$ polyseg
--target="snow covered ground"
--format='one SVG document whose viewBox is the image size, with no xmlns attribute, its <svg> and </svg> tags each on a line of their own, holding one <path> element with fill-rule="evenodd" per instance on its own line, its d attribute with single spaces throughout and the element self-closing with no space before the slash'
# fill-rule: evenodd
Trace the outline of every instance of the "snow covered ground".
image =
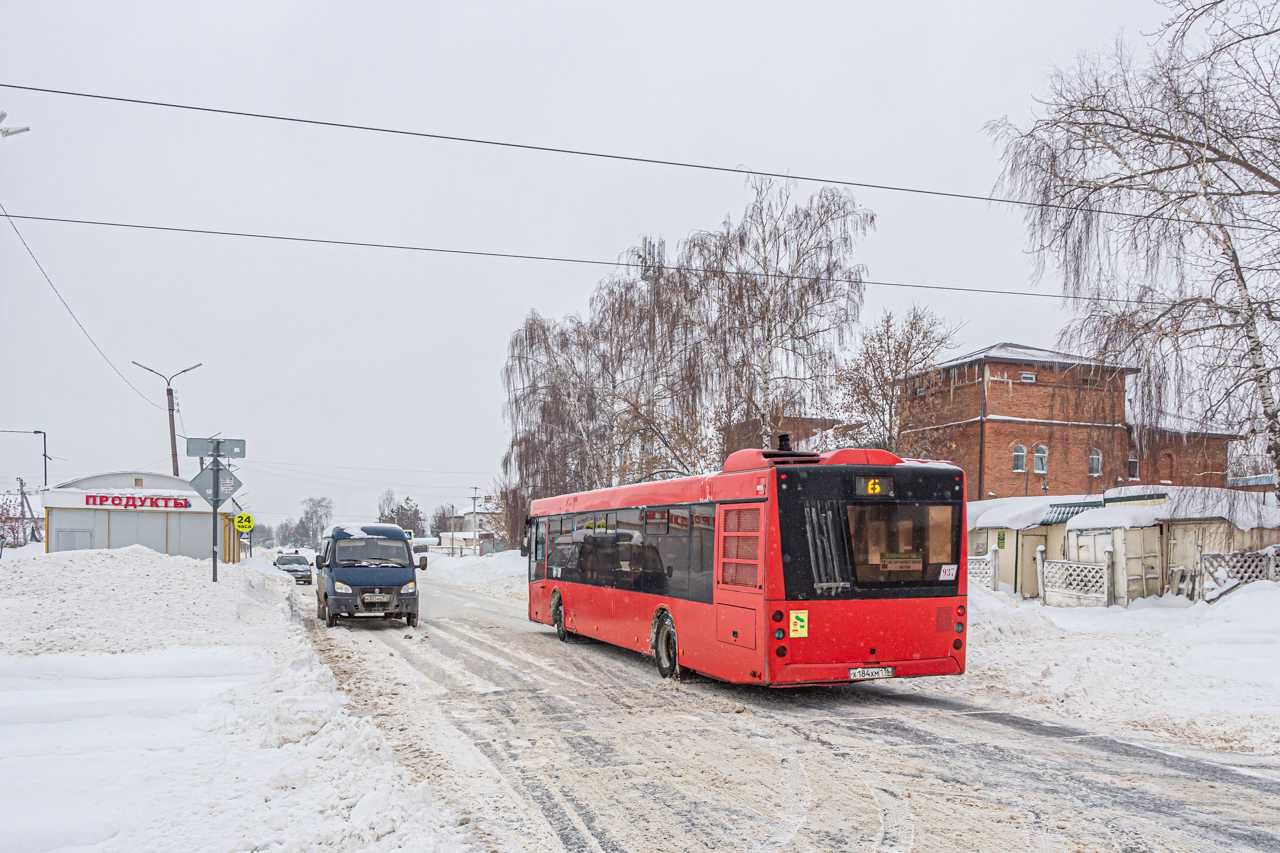
<svg viewBox="0 0 1280 853">
<path fill-rule="evenodd" d="M 528 593 L 527 558 L 520 555 L 519 551 L 513 550 L 482 556 L 452 557 L 430 554 L 424 580 L 471 590 L 505 601 L 526 601 Z"/>
<path fill-rule="evenodd" d="M 1007 584 L 1001 594 L 971 586 L 968 671 L 961 677 L 894 682 L 896 689 L 935 693 L 1116 734 L 1136 734 L 1259 755 L 1280 755 L 1280 584 L 1256 581 L 1211 604 L 1173 596 L 1138 601 L 1129 608 L 1047 608 L 1034 601 L 1021 601 Z M 432 555 L 425 579 L 512 601 L 524 601 L 527 594 L 526 559 L 513 551 L 486 557 L 451 558 Z"/>
<path fill-rule="evenodd" d="M 1213 605 L 1173 596 L 1138 601 L 1129 608 L 1053 608 L 971 586 L 968 670 L 962 677 L 895 683 L 899 687 L 975 701 L 989 706 L 1082 724 L 1093 730 L 1120 734 L 1136 732 L 1207 747 L 1264 755 L 1280 755 L 1280 584 L 1263 581 L 1246 585 Z"/>
<path fill-rule="evenodd" d="M 74 846 L 79 851 L 145 851 L 462 850 L 466 845 L 451 815 L 433 805 L 430 787 L 398 762 L 395 748 L 369 720 L 348 715 L 330 670 L 318 663 L 292 604 L 293 581 L 260 560 L 220 567 L 218 585 L 209 581 L 209 563 L 164 555 L 137 546 L 110 551 L 79 551 L 4 560 L 0 565 L 0 820 L 5 829 L 4 851 L 32 853 Z"/>
</svg>

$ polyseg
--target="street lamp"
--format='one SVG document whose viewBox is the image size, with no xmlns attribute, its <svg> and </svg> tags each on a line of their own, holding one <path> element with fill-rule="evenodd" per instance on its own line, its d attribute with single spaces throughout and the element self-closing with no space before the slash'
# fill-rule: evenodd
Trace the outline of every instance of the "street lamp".
<svg viewBox="0 0 1280 853">
<path fill-rule="evenodd" d="M 0 138 L 2 138 L 30 131 L 30 127 L 0 127 Z M 7 112 L 0 110 L 0 123 L 7 117 Z"/>
<path fill-rule="evenodd" d="M 42 452 L 44 476 L 44 485 L 48 487 L 48 468 L 47 463 L 50 458 L 47 453 L 47 434 L 42 430 L 35 430 L 31 431 L 23 430 L 0 430 L 0 433 L 13 434 L 38 434 L 42 436 Z M 0 120 L 3 120 L 3 112 L 0 110 Z"/>
<path fill-rule="evenodd" d="M 173 476 L 179 476 L 178 460 L 174 414 L 175 410 L 173 390 L 171 386 L 171 381 L 178 376 L 202 366 L 202 362 L 180 371 L 170 376 L 166 376 L 158 371 L 133 361 L 133 364 L 164 379 L 166 383 L 166 388 L 171 445 Z"/>
</svg>

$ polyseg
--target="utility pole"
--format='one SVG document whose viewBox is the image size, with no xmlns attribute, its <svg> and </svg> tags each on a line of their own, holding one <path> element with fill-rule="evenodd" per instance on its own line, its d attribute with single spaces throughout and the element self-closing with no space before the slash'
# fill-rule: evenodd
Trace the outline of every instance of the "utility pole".
<svg viewBox="0 0 1280 853">
<path fill-rule="evenodd" d="M 645 416 L 651 421 L 642 441 L 642 477 L 647 480 L 655 467 L 652 457 L 653 445 L 651 439 L 654 423 L 657 353 L 657 313 L 659 301 L 659 285 L 665 259 L 665 240 L 651 241 L 647 235 L 642 238 L 641 278 L 649 284 L 650 308 L 648 343 L 650 348 L 649 372 L 645 385 Z"/>
<path fill-rule="evenodd" d="M 477 506 L 480 489 L 472 486 L 473 494 L 472 498 L 473 502 L 472 530 L 473 534 L 474 545 L 476 549 L 476 555 L 478 556 L 480 552 L 480 545 L 478 525 L 478 506 Z"/>
<path fill-rule="evenodd" d="M 133 364 L 164 379 L 166 383 L 167 402 L 169 426 L 171 441 L 172 469 L 175 477 L 179 476 L 178 457 L 176 439 L 174 394 L 171 385 L 172 380 L 178 376 L 202 366 L 201 362 L 167 377 L 158 371 L 133 361 Z"/>
<path fill-rule="evenodd" d="M 456 512 L 453 504 L 449 504 L 450 518 L 450 529 L 451 537 L 450 556 L 453 556 L 453 550 L 456 543 Z"/>
</svg>

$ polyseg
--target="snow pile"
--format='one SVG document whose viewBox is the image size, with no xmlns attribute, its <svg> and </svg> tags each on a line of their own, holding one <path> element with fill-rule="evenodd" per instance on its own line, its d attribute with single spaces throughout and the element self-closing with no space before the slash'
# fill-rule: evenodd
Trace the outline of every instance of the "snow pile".
<svg viewBox="0 0 1280 853">
<path fill-rule="evenodd" d="M 1159 506 L 1121 504 L 1094 509 L 1087 510 L 1076 515 L 1067 521 L 1066 530 L 1089 530 L 1123 528 L 1128 529 L 1154 526 L 1157 522 Z"/>
<path fill-rule="evenodd" d="M 1052 506 L 1093 502 L 1101 506 L 1101 498 L 1097 495 L 1060 495 L 999 498 L 967 502 L 967 517 L 969 529 L 1011 529 L 1022 530 L 1040 525 Z"/>
<path fill-rule="evenodd" d="M 1046 716 L 1120 734 L 1138 731 L 1213 748 L 1270 755 L 1280 754 L 1280 609 L 1280 584 L 1261 580 L 1244 586 L 1213 605 L 1175 596 L 1141 599 L 1129 608 L 1051 608 L 980 588 L 970 587 L 968 670 L 962 677 L 902 683 L 904 688 L 977 701 L 990 706 Z"/>
<path fill-rule="evenodd" d="M 0 650 L 0 811 L 6 830 L 5 849 L 23 853 L 71 846 L 91 851 L 192 850 L 461 850 L 463 842 L 432 802 L 429 787 L 395 762 L 395 750 L 371 722 L 347 715 L 330 670 L 318 664 L 291 605 L 292 579 L 259 560 L 219 567 L 219 584 L 209 582 L 209 563 L 163 555 L 135 546 L 116 550 L 71 552 L 0 562 Z"/>
<path fill-rule="evenodd" d="M 482 556 L 451 557 L 434 554 L 430 555 L 426 572 L 422 576 L 425 581 L 443 584 L 481 593 L 502 600 L 526 602 L 528 594 L 528 558 L 520 555 L 518 549 Z"/>
</svg>

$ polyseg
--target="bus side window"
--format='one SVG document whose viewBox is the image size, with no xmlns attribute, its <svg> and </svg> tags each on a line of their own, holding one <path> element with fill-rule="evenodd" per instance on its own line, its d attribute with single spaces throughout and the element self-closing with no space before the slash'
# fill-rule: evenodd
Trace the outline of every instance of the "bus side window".
<svg viewBox="0 0 1280 853">
<path fill-rule="evenodd" d="M 690 562 L 690 507 L 681 507 L 668 509 L 668 532 L 660 537 L 658 548 L 667 582 L 667 594 L 673 597 L 682 599 L 687 597 L 689 588 Z"/>
<path fill-rule="evenodd" d="M 711 603 L 713 594 L 713 582 L 715 531 L 715 506 L 710 504 L 692 506 L 690 569 L 688 599 L 694 601 Z"/>
<path fill-rule="evenodd" d="M 547 523 L 545 519 L 540 519 L 536 521 L 533 533 L 534 541 L 532 552 L 532 580 L 542 580 L 546 578 L 546 549 Z"/>
</svg>

